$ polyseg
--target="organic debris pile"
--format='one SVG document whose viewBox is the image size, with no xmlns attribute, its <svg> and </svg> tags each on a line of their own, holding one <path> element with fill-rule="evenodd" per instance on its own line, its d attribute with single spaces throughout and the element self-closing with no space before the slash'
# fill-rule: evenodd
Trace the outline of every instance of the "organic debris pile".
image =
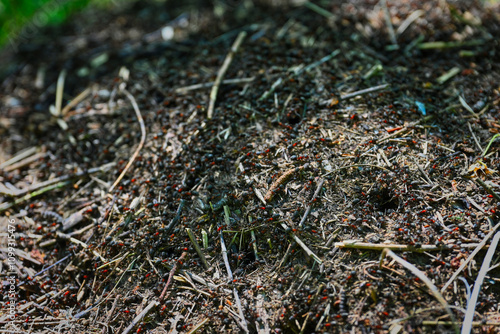
<svg viewBox="0 0 500 334">
<path fill-rule="evenodd" d="M 5 329 L 19 332 L 118 333 L 212 333 L 451 332 L 471 325 L 475 332 L 496 333 L 500 325 L 498 257 L 492 257 L 498 241 L 499 209 L 500 53 L 499 9 L 441 1 L 352 1 L 270 5 L 256 1 L 218 2 L 212 7 L 162 7 L 161 3 L 125 5 L 115 12 L 84 12 L 54 42 L 31 40 L 19 46 L 16 61 L 2 84 L 0 174 L 0 209 L 2 213 L 2 273 L 6 267 L 11 274 L 3 280 L 3 296 L 0 321 Z M 16 317 L 8 318 L 14 304 Z"/>
</svg>

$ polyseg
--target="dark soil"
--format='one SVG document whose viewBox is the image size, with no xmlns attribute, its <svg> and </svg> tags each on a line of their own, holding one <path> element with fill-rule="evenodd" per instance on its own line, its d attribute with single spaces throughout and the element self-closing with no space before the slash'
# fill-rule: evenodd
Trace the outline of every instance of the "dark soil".
<svg viewBox="0 0 500 334">
<path fill-rule="evenodd" d="M 253 333 L 446 333 L 462 326 L 472 291 L 482 283 L 476 280 L 500 218 L 499 144 L 495 136 L 500 130 L 500 8 L 449 1 L 388 1 L 397 47 L 387 25 L 384 5 L 375 1 L 323 2 L 318 6 L 246 1 L 214 1 L 211 5 L 138 2 L 105 11 L 87 10 L 63 27 L 40 30 L 35 37 L 18 36 L 22 43 L 4 53 L 0 122 L 0 194 L 3 289 L 0 322 L 7 332 L 28 333 L 192 333 L 248 332 Z M 475 306 L 473 332 L 498 333 L 500 326 L 500 269 L 497 255 L 490 264 Z M 234 41 L 243 30 L 247 33 L 223 79 L 237 79 L 219 86 L 213 118 L 207 117 L 212 87 L 187 90 L 186 86 L 214 82 Z M 58 76 L 66 70 L 62 108 L 87 89 L 82 101 L 58 114 L 55 110 Z M 432 293 L 429 285 L 402 263 L 414 265 L 442 294 L 453 317 Z M 161 37 L 161 28 L 170 25 L 174 38 L 165 42 Z M 187 232 L 191 230 L 201 249 L 198 253 Z M 16 316 L 13 321 L 7 316 L 14 302 Z M 142 148 L 141 120 L 147 132 Z M 410 15 L 417 18 L 402 29 Z M 381 252 L 386 246 L 397 254 Z M 125 176 L 110 190 L 125 169 Z M 441 41 L 448 45 L 425 44 Z"/>
</svg>

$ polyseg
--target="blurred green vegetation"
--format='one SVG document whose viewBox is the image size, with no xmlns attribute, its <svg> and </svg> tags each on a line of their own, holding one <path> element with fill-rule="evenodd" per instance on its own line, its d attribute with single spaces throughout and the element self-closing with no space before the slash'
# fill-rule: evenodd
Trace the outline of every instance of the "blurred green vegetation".
<svg viewBox="0 0 500 334">
<path fill-rule="evenodd" d="M 55 25 L 60 24 L 66 21 L 70 15 L 85 8 L 90 4 L 103 5 L 108 5 L 119 0 L 0 0 L 0 47 L 4 46 L 10 41 L 12 45 L 32 37 L 39 30 L 47 25 Z"/>
</svg>

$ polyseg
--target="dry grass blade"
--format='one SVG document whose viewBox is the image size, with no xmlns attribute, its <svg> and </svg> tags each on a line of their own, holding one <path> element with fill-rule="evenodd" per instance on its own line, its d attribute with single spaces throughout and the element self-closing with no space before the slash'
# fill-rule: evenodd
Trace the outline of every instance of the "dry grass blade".
<svg viewBox="0 0 500 334">
<path fill-rule="evenodd" d="M 191 241 L 205 268 L 206 269 L 208 270 L 209 268 L 206 258 L 197 241 L 196 242 L 196 238 L 190 228 L 185 228 L 186 231 L 190 240 Z"/>
<path fill-rule="evenodd" d="M 470 299 L 469 300 L 464 320 L 462 327 L 462 333 L 470 333 L 472 329 L 474 313 L 483 281 L 487 273 L 490 268 L 490 264 L 495 252 L 500 239 L 500 232 L 497 232 L 494 237 L 492 241 L 491 245 L 483 261 L 483 263 L 474 284 L 474 288 Z"/>
<path fill-rule="evenodd" d="M 160 303 L 157 301 L 151 301 L 149 305 L 138 315 L 134 318 L 131 324 L 124 330 L 122 334 L 126 334 L 130 332 L 144 317 L 152 308 L 157 306 Z"/>
<path fill-rule="evenodd" d="M 382 266 L 382 263 L 385 256 L 389 256 L 404 267 L 410 271 L 427 285 L 431 292 L 434 296 L 440 303 L 444 307 L 450 318 L 453 324 L 454 329 L 456 333 L 459 333 L 459 329 L 457 325 L 457 322 L 447 302 L 441 294 L 438 289 L 430 280 L 425 274 L 413 265 L 395 254 L 395 253 L 388 249 L 387 249 L 382 252 L 380 262 L 380 266 Z"/>
<path fill-rule="evenodd" d="M 139 144 L 136 150 L 125 167 L 120 175 L 114 183 L 109 190 L 110 193 L 119 183 L 135 160 L 143 146 L 145 142 L 146 138 L 146 130 L 144 122 L 139 108 L 134 98 L 126 89 L 122 89 L 124 93 L 130 101 L 136 114 L 138 120 L 140 124 L 141 132 L 141 139 Z"/>
<path fill-rule="evenodd" d="M 469 256 L 460 266 L 455 272 L 452 277 L 448 280 L 446 284 L 442 287 L 441 292 L 444 292 L 447 288 L 456 278 L 480 250 L 485 246 L 487 241 L 495 232 L 500 226 L 500 224 L 497 224 L 486 236 L 483 240 Z"/>
<path fill-rule="evenodd" d="M 219 87 L 225 74 L 231 63 L 235 53 L 237 52 L 241 44 L 247 33 L 243 31 L 239 33 L 239 34 L 226 57 L 222 66 L 219 71 L 211 91 L 209 105 L 207 113 L 207 118 L 211 119 L 213 115 L 216 100 Z"/>
</svg>

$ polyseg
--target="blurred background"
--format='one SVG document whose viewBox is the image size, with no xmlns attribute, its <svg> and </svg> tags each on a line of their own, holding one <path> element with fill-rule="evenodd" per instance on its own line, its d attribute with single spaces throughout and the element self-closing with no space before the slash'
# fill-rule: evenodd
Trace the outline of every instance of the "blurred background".
<svg viewBox="0 0 500 334">
<path fill-rule="evenodd" d="M 19 43 L 19 39 L 25 38 L 29 35 L 35 34 L 42 28 L 49 26 L 57 26 L 69 20 L 73 14 L 78 13 L 85 9 L 90 8 L 101 10 L 111 10 L 126 6 L 131 6 L 137 2 L 149 3 L 153 5 L 174 5 L 178 6 L 181 4 L 191 6 L 195 9 L 201 6 L 213 8 L 214 11 L 224 11 L 225 8 L 235 6 L 240 3 L 245 2 L 263 4 L 273 6 L 288 5 L 292 4 L 297 5 L 309 2 L 304 0 L 255 0 L 241 1 L 237 0 L 183 1 L 153 0 L 144 1 L 130 0 L 0 0 L 0 47 L 5 47 L 8 42 L 12 44 Z M 334 3 L 354 3 L 359 2 L 354 0 L 333 0 L 321 1 L 314 1 L 315 4 L 328 8 Z M 459 1 L 449 1 L 447 2 L 464 4 L 479 3 L 486 6 L 490 4 L 498 3 L 499 0 Z M 367 1 L 375 4 L 379 1 Z"/>
</svg>

